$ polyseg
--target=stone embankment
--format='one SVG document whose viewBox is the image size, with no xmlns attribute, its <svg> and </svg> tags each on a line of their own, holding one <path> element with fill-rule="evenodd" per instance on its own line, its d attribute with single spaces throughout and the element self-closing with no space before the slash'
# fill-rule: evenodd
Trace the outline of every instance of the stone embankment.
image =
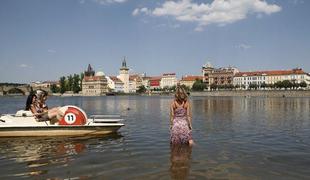
<svg viewBox="0 0 310 180">
<path fill-rule="evenodd" d="M 273 91 L 267 90 L 250 90 L 252 91 L 247 90 L 243 90 L 235 91 L 237 90 L 234 90 L 230 91 L 215 91 L 195 92 L 191 92 L 191 96 L 200 96 L 219 97 L 235 96 L 238 97 L 310 97 L 310 90 L 271 90 Z"/>
</svg>

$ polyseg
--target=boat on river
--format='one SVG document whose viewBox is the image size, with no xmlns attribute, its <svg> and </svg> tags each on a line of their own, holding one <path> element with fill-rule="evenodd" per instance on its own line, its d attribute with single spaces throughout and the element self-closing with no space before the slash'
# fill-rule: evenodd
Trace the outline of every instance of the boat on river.
<svg viewBox="0 0 310 180">
<path fill-rule="evenodd" d="M 54 123 L 51 121 L 38 121 L 33 115 L 30 111 L 21 110 L 14 114 L 6 114 L 0 116 L 0 137 L 11 137 L 34 136 L 80 136 L 101 135 L 113 133 L 117 132 L 124 125 L 122 122 L 123 120 L 120 115 L 93 115 L 88 118 L 86 114 L 81 108 L 74 106 L 65 106 L 59 109 L 65 114 L 58 122 Z"/>
</svg>

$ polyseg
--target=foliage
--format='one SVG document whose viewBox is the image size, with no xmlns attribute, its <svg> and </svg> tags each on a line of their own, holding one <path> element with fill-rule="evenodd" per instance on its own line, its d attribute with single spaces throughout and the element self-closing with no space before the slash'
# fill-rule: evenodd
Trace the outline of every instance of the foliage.
<svg viewBox="0 0 310 180">
<path fill-rule="evenodd" d="M 138 87 L 137 93 L 145 93 L 147 89 L 146 89 L 144 85 L 142 85 Z"/>
<path fill-rule="evenodd" d="M 52 92 L 56 92 L 65 93 L 67 91 L 73 91 L 75 93 L 79 93 L 77 92 L 81 91 L 81 80 L 79 75 L 77 74 L 73 74 L 75 75 L 70 75 L 66 77 L 68 78 L 64 77 L 64 76 L 60 78 L 60 86 L 59 90 L 55 87 L 52 86 L 51 89 Z"/>
<path fill-rule="evenodd" d="M 62 76 L 61 78 L 60 76 L 60 93 L 64 93 L 66 90 L 66 77 Z"/>
<path fill-rule="evenodd" d="M 192 89 L 194 91 L 202 91 L 206 88 L 206 84 L 202 82 L 204 81 L 200 80 L 197 79 L 194 83 Z"/>
<path fill-rule="evenodd" d="M 52 84 L 50 88 L 51 92 L 54 93 L 59 93 L 60 92 L 60 88 L 59 87 L 58 88 L 56 84 Z"/>
</svg>

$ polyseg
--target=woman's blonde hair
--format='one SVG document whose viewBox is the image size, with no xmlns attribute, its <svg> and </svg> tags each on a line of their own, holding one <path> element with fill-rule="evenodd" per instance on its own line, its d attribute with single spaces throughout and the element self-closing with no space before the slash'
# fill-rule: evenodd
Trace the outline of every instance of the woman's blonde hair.
<svg viewBox="0 0 310 180">
<path fill-rule="evenodd" d="M 176 89 L 175 98 L 177 101 L 182 102 L 186 101 L 188 96 L 187 97 L 187 93 L 186 91 L 182 86 L 178 85 L 177 85 Z"/>
</svg>

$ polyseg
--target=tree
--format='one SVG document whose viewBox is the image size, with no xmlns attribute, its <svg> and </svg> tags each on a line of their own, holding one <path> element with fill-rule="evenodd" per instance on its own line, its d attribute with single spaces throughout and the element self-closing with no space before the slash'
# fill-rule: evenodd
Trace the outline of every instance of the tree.
<svg viewBox="0 0 310 180">
<path fill-rule="evenodd" d="M 275 83 L 274 86 L 275 88 L 279 88 L 279 89 L 283 88 L 283 84 L 282 81 L 279 81 Z"/>
<path fill-rule="evenodd" d="M 255 91 L 258 87 L 257 84 L 250 84 L 249 87 L 249 89 L 255 89 Z"/>
<path fill-rule="evenodd" d="M 145 93 L 147 89 L 146 89 L 144 85 L 142 85 L 138 87 L 137 93 L 141 93 L 139 94 L 144 93 Z"/>
<path fill-rule="evenodd" d="M 265 82 L 263 82 L 260 87 L 264 89 L 268 86 L 267 85 Z"/>
<path fill-rule="evenodd" d="M 237 83 L 234 87 L 234 89 L 240 89 L 241 86 L 238 84 Z"/>
<path fill-rule="evenodd" d="M 175 92 L 176 88 L 176 85 L 174 85 L 170 87 L 169 90 L 170 91 Z M 180 85 L 184 87 L 184 86 L 187 87 L 185 85 Z"/>
<path fill-rule="evenodd" d="M 60 79 L 60 93 L 62 93 L 63 94 L 66 90 L 66 79 L 63 75 Z"/>
<path fill-rule="evenodd" d="M 202 82 L 204 81 L 200 80 L 196 80 L 193 85 L 192 90 L 195 91 L 202 91 L 206 88 L 206 84 Z"/>
<path fill-rule="evenodd" d="M 294 87 L 293 86 L 292 82 L 288 80 L 284 80 L 283 82 L 282 80 L 282 85 L 285 89 L 286 90 L 288 88 Z"/>
<path fill-rule="evenodd" d="M 81 73 L 80 76 L 80 87 L 82 91 L 82 82 L 84 78 L 84 73 Z"/>
<path fill-rule="evenodd" d="M 59 93 L 60 92 L 60 88 L 59 87 L 58 88 L 56 84 L 52 84 L 50 88 L 51 92 L 54 93 Z"/>
<path fill-rule="evenodd" d="M 78 74 L 74 74 L 73 77 L 72 90 L 74 93 L 78 93 L 81 89 L 79 84 L 80 80 L 80 78 Z"/>
<path fill-rule="evenodd" d="M 299 84 L 300 87 L 305 88 L 307 87 L 307 83 L 304 81 Z"/>
<path fill-rule="evenodd" d="M 66 91 L 73 91 L 73 79 L 72 75 L 69 75 L 67 78 L 67 82 Z"/>
<path fill-rule="evenodd" d="M 219 87 L 214 83 L 210 85 L 210 89 L 213 90 L 215 90 Z"/>
</svg>

